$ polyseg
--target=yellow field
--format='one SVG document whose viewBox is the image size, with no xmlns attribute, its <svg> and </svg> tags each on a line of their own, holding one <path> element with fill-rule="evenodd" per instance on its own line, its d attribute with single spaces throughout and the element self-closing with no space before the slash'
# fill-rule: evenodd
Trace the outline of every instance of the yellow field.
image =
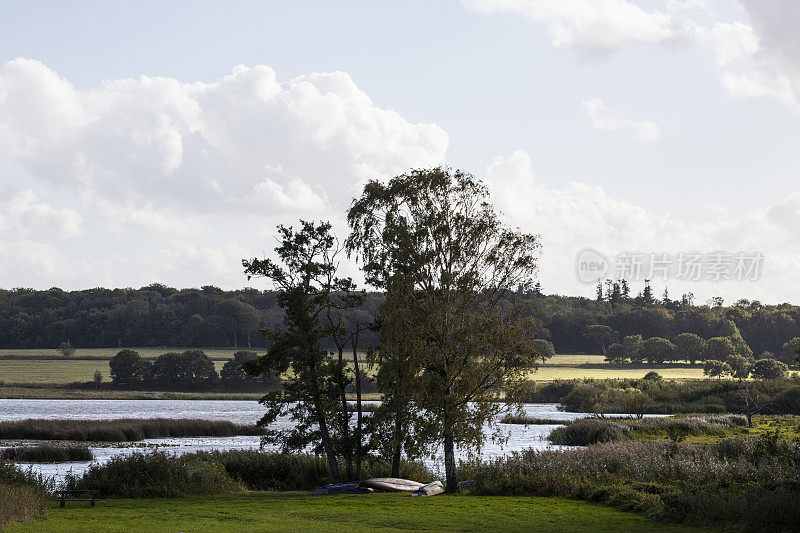
<svg viewBox="0 0 800 533">
<path fill-rule="evenodd" d="M 650 368 L 595 368 L 561 367 L 542 366 L 535 372 L 530 374 L 530 379 L 534 381 L 551 381 L 557 379 L 583 379 L 587 378 L 604 379 L 641 378 L 650 371 L 657 371 L 663 378 L 680 380 L 705 378 L 701 367 L 689 368 L 664 368 L 655 366 Z"/>
<path fill-rule="evenodd" d="M 82 360 L 63 359 L 59 360 L 0 360 L 0 382 L 7 385 L 22 383 L 40 384 L 44 383 L 59 384 L 92 381 L 95 370 L 100 370 L 104 381 L 110 381 L 110 371 L 107 360 Z M 226 361 L 215 361 L 216 371 L 220 371 Z"/>
<path fill-rule="evenodd" d="M 48 357 L 62 357 L 56 349 L 0 349 L 0 357 L 16 357 L 23 358 L 28 357 L 33 358 L 45 356 Z M 114 347 L 115 348 L 78 348 L 72 358 L 85 358 L 110 359 L 122 349 Z M 181 352 L 190 348 L 178 347 L 169 347 L 165 348 L 151 347 L 144 347 L 142 348 L 129 348 L 136 351 L 144 358 L 155 358 L 164 353 L 171 352 Z M 201 348 L 207 355 L 213 359 L 230 359 L 237 350 L 245 350 L 249 348 L 244 347 L 236 349 L 230 348 Z M 254 351 L 263 352 L 263 349 L 254 349 Z"/>
</svg>

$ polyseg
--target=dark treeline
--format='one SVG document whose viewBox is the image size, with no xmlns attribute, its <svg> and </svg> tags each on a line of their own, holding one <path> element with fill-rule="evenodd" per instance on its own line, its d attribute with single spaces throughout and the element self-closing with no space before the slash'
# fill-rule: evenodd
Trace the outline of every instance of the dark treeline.
<svg viewBox="0 0 800 533">
<path fill-rule="evenodd" d="M 78 348 L 125 346 L 175 346 L 194 347 L 233 346 L 266 347 L 269 341 L 259 333 L 261 329 L 277 330 L 282 324 L 282 312 L 278 306 L 275 292 L 250 289 L 227 291 L 212 286 L 179 290 L 157 284 L 137 289 L 93 289 L 77 291 L 20 289 L 0 290 L 0 348 L 54 348 L 66 340 Z M 521 300 L 528 312 L 536 321 L 535 338 L 550 339 L 558 353 L 602 353 L 601 345 L 586 334 L 586 325 L 600 324 L 610 326 L 621 341 L 627 335 L 672 339 L 682 333 L 693 333 L 705 339 L 718 336 L 724 321 L 733 320 L 756 357 L 767 351 L 781 357 L 784 343 L 800 335 L 800 307 L 791 304 L 765 305 L 757 301 L 742 300 L 725 307 L 718 300 L 711 305 L 693 305 L 690 298 L 659 300 L 646 295 L 633 297 L 613 293 L 597 299 L 543 294 L 534 290 L 509 295 L 509 300 Z M 357 315 L 362 323 L 373 320 L 384 300 L 383 293 L 366 293 L 362 308 L 346 310 L 346 314 Z M 364 331 L 361 346 L 378 344 L 377 332 Z"/>
</svg>

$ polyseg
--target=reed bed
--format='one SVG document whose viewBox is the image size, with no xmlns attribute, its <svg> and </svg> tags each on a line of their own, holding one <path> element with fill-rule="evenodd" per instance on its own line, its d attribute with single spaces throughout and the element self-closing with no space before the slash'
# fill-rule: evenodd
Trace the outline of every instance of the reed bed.
<svg viewBox="0 0 800 533">
<path fill-rule="evenodd" d="M 562 427 L 555 429 L 548 438 L 553 444 L 584 446 L 598 443 L 624 440 L 635 437 L 648 436 L 664 436 L 674 440 L 681 440 L 688 436 L 701 436 L 705 435 L 724 436 L 733 428 L 746 426 L 746 418 L 741 415 L 692 415 L 680 417 L 629 419 L 584 418 L 573 421 Z"/>
<path fill-rule="evenodd" d="M 40 463 L 58 463 L 80 461 L 91 461 L 93 458 L 92 452 L 85 446 L 67 445 L 63 446 L 48 444 L 41 444 L 43 445 L 14 447 L 4 449 L 0 454 L 1 459 L 13 462 Z"/>
<path fill-rule="evenodd" d="M 43 516 L 46 504 L 49 498 L 49 491 L 52 487 L 45 479 L 29 471 L 24 471 L 5 461 L 0 461 L 0 531 L 11 523 L 28 521 Z"/>
<path fill-rule="evenodd" d="M 43 440 L 127 442 L 155 438 L 212 436 L 263 435 L 266 430 L 255 426 L 241 425 L 230 422 L 198 419 L 167 419 L 158 418 L 154 419 L 77 420 L 62 420 L 34 419 L 0 422 L 0 439 L 20 439 Z"/>
<path fill-rule="evenodd" d="M 800 507 L 800 443 L 777 440 L 777 435 L 767 435 L 758 439 L 726 439 L 704 446 L 675 443 L 634 441 L 603 443 L 584 448 L 564 451 L 523 451 L 493 462 L 462 464 L 459 471 L 462 479 L 475 479 L 480 493 L 492 495 L 517 495 L 560 496 L 605 503 L 622 509 L 636 511 L 648 517 L 697 525 L 729 525 L 755 531 L 781 531 L 796 530 Z"/>
<path fill-rule="evenodd" d="M 563 425 L 567 423 L 567 421 L 547 418 L 531 417 L 524 415 L 516 415 L 508 412 L 501 420 L 501 423 L 509 424 L 532 425 Z"/>
</svg>

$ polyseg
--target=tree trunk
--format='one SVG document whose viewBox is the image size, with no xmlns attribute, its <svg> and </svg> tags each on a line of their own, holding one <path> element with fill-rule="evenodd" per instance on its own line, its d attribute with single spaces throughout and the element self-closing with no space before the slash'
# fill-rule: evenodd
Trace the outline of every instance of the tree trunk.
<svg viewBox="0 0 800 533">
<path fill-rule="evenodd" d="M 446 481 L 445 488 L 446 492 L 450 493 L 457 492 L 458 488 L 458 481 L 456 473 L 455 453 L 454 438 L 449 405 L 445 402 L 443 423 L 444 427 L 444 451 L 445 473 Z"/>
<path fill-rule="evenodd" d="M 238 349 L 238 338 L 237 333 L 238 332 L 234 331 L 234 348 L 237 349 Z"/>
<path fill-rule="evenodd" d="M 395 426 L 393 434 L 393 447 L 391 471 L 391 477 L 400 478 L 400 466 L 402 447 L 401 431 L 402 425 L 401 416 L 399 412 L 395 414 Z"/>
<path fill-rule="evenodd" d="M 352 338 L 354 370 L 356 378 L 355 383 L 356 393 L 357 423 L 355 432 L 356 450 L 356 455 L 355 478 L 361 481 L 362 447 L 362 409 L 361 386 L 361 381 L 360 370 L 357 351 L 358 345 L 357 337 Z"/>
<path fill-rule="evenodd" d="M 315 396 L 315 408 L 317 415 L 320 431 L 322 446 L 325 451 L 331 477 L 332 483 L 339 483 L 341 480 L 336 452 L 333 447 L 327 425 L 321 405 L 319 394 Z"/>
<path fill-rule="evenodd" d="M 349 420 L 349 414 L 346 396 L 346 381 L 344 378 L 344 365 L 343 356 L 344 346 L 338 347 L 338 359 L 340 375 L 340 392 L 342 408 L 341 408 L 343 440 L 344 442 L 344 456 L 346 463 L 347 475 L 348 481 L 352 481 L 353 477 L 353 462 L 352 443 L 350 439 Z"/>
</svg>

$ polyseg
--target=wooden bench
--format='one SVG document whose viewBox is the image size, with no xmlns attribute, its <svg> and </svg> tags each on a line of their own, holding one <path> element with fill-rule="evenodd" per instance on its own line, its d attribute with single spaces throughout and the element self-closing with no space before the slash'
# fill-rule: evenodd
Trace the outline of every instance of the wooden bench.
<svg viewBox="0 0 800 533">
<path fill-rule="evenodd" d="M 95 507 L 95 503 L 98 499 L 99 490 L 60 490 L 55 492 L 56 500 L 60 502 L 60 507 L 64 508 L 67 501 L 89 501 L 91 507 Z"/>
</svg>

